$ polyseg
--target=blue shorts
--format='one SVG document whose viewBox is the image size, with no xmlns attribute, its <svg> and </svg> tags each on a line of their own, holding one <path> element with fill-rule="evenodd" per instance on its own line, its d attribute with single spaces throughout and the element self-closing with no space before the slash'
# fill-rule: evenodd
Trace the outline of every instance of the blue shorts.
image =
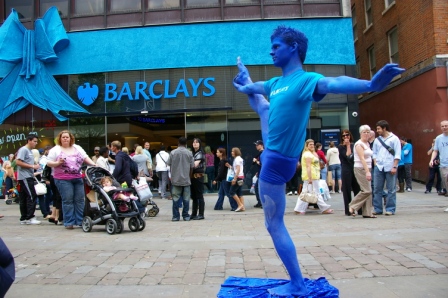
<svg viewBox="0 0 448 298">
<path fill-rule="evenodd" d="M 289 181 L 294 175 L 296 171 L 296 168 L 299 157 L 295 157 L 293 158 L 284 156 L 277 152 L 265 149 L 261 155 L 261 160 L 262 166 L 261 168 L 260 179 L 275 185 L 280 185 L 284 184 Z"/>
</svg>

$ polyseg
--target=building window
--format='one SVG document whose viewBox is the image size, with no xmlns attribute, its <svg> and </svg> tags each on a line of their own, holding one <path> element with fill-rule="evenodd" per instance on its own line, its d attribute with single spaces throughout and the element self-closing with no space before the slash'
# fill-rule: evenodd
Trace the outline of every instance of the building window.
<svg viewBox="0 0 448 298">
<path fill-rule="evenodd" d="M 359 58 L 357 58 L 356 61 L 356 76 L 357 78 L 361 78 L 361 68 Z"/>
<path fill-rule="evenodd" d="M 76 0 L 75 3 L 75 14 L 78 15 L 94 15 L 103 14 L 104 12 L 104 1 L 102 0 Z"/>
<path fill-rule="evenodd" d="M 227 5 L 231 5 L 246 4 L 258 4 L 261 2 L 258 0 L 225 0 L 225 4 Z"/>
<path fill-rule="evenodd" d="M 110 12 L 111 11 L 115 12 L 132 11 L 137 11 L 141 10 L 141 0 L 125 0 L 127 1 L 119 0 L 111 0 Z"/>
<path fill-rule="evenodd" d="M 371 24 L 372 26 L 373 20 L 372 13 L 371 0 L 366 0 L 364 1 L 365 5 L 365 9 L 366 21 L 366 25 L 368 28 Z"/>
<path fill-rule="evenodd" d="M 387 8 L 391 6 L 391 5 L 395 3 L 395 0 L 385 0 L 385 8 Z"/>
<path fill-rule="evenodd" d="M 186 0 L 186 7 L 215 7 L 220 5 L 220 4 L 219 0 Z"/>
<path fill-rule="evenodd" d="M 369 62 L 370 72 L 370 76 L 371 78 L 375 75 L 376 71 L 376 63 L 374 47 L 373 46 L 368 49 Z"/>
<path fill-rule="evenodd" d="M 388 34 L 389 49 L 390 61 L 392 63 L 399 63 L 398 43 L 398 31 L 396 27 L 395 28 L 391 30 Z"/>
<path fill-rule="evenodd" d="M 352 21 L 353 37 L 355 41 L 358 38 L 357 33 L 357 27 L 356 10 L 354 6 L 352 9 Z"/>
<path fill-rule="evenodd" d="M 148 4 L 148 8 L 151 10 L 152 9 L 162 9 L 179 8 L 180 6 L 180 0 L 149 0 Z"/>
<path fill-rule="evenodd" d="M 53 6 L 57 7 L 60 17 L 64 17 L 68 16 L 68 10 L 69 12 L 68 5 L 68 0 L 41 0 L 40 3 L 40 15 L 43 16 L 49 8 Z"/>
<path fill-rule="evenodd" d="M 5 0 L 5 7 L 6 17 L 10 14 L 12 9 L 14 8 L 17 12 L 19 19 L 33 19 L 34 11 L 34 5 L 33 0 Z"/>
</svg>

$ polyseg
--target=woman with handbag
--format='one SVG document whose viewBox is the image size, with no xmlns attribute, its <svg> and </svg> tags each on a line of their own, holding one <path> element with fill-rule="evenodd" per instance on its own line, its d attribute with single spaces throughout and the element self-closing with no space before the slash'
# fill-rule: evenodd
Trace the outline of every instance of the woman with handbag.
<svg viewBox="0 0 448 298">
<path fill-rule="evenodd" d="M 371 149 L 368 141 L 370 136 L 370 127 L 367 125 L 363 125 L 359 128 L 360 136 L 360 140 L 355 143 L 354 148 L 354 173 L 361 190 L 349 204 L 349 211 L 354 218 L 357 212 L 362 206 L 362 212 L 363 218 L 377 218 L 372 213 L 372 189 L 371 184 L 372 176 L 371 172 L 372 166 L 372 158 L 373 152 Z"/>
<path fill-rule="evenodd" d="M 234 173 L 233 179 L 231 181 L 231 185 L 229 193 L 237 203 L 238 207 L 234 212 L 241 212 L 245 211 L 244 202 L 244 198 L 242 195 L 242 186 L 244 182 L 244 162 L 241 156 L 241 151 L 238 147 L 233 147 L 231 153 L 232 157 L 234 158 L 233 163 L 233 167 L 228 164 L 228 167 L 233 169 Z"/>
<path fill-rule="evenodd" d="M 224 197 L 228 195 L 230 205 L 231 207 L 231 211 L 235 211 L 238 207 L 235 201 L 229 193 L 230 189 L 230 183 L 226 179 L 228 168 L 226 165 L 228 165 L 228 161 L 225 148 L 218 148 L 216 152 L 217 156 L 220 160 L 218 168 L 218 174 L 213 182 L 213 185 L 216 185 L 219 181 L 218 199 L 215 204 L 214 210 L 223 210 L 223 205 Z"/>
<path fill-rule="evenodd" d="M 202 148 L 201 141 L 199 138 L 193 138 L 193 152 L 194 162 L 193 175 L 191 178 L 191 187 L 190 185 L 191 193 L 191 198 L 193 201 L 192 208 L 192 212 L 190 218 L 193 220 L 204 220 L 204 214 L 205 204 L 203 195 L 204 185 L 203 183 L 204 179 L 203 177 L 205 172 L 205 154 Z"/>
<path fill-rule="evenodd" d="M 51 214 L 50 209 L 50 203 L 48 199 L 47 198 L 46 194 L 39 194 L 36 188 L 36 192 L 38 200 L 39 207 L 43 216 L 43 218 L 48 220 L 51 216 L 49 215 Z M 39 162 L 40 156 L 40 152 L 36 149 L 31 149 L 34 158 L 34 162 L 35 164 L 39 164 L 39 169 L 35 169 L 34 172 L 34 176 L 37 183 L 41 183 L 44 186 L 46 191 L 46 184 L 41 182 L 43 169 Z"/>
<path fill-rule="evenodd" d="M 302 156 L 301 162 L 302 168 L 302 179 L 304 184 L 303 187 L 302 192 L 299 197 L 295 208 L 294 209 L 295 213 L 298 214 L 304 215 L 307 209 L 310 202 L 307 198 L 314 197 L 314 203 L 316 203 L 323 214 L 330 214 L 334 213 L 334 210 L 330 209 L 330 205 L 326 204 L 323 199 L 319 191 L 320 169 L 319 157 L 315 151 L 314 140 L 308 139 L 305 143 L 305 147 Z M 311 191 L 311 195 L 309 194 Z"/>
<path fill-rule="evenodd" d="M 354 150 L 353 137 L 351 133 L 348 129 L 343 129 L 341 135 L 342 139 L 342 143 L 338 147 L 339 154 L 339 158 L 341 162 L 341 170 L 342 190 L 344 203 L 345 215 L 347 216 L 351 216 L 349 209 L 349 205 L 352 199 L 351 192 L 353 192 L 355 196 L 359 193 L 360 189 L 358 182 L 356 180 L 354 173 Z"/>
</svg>

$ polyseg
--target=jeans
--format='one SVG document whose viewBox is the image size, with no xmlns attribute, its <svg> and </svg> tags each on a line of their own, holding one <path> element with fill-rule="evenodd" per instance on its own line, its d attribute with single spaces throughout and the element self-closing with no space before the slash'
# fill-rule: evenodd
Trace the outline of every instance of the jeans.
<svg viewBox="0 0 448 298">
<path fill-rule="evenodd" d="M 172 207 L 173 219 L 179 219 L 180 217 L 178 205 L 178 201 L 182 195 L 183 202 L 183 205 L 182 216 L 184 219 L 190 217 L 189 212 L 189 202 L 191 194 L 190 193 L 190 186 L 177 186 L 173 185 L 172 188 L 172 199 L 173 203 Z"/>
<path fill-rule="evenodd" d="M 64 216 L 64 226 L 82 225 L 82 223 L 85 201 L 85 196 L 83 180 L 79 178 L 68 180 L 64 180 L 54 179 L 62 200 L 62 208 Z"/>
<path fill-rule="evenodd" d="M 338 181 L 336 180 L 341 180 L 341 165 L 339 164 L 332 164 L 334 165 L 330 165 L 328 170 L 332 172 L 332 176 L 333 180 Z"/>
<path fill-rule="evenodd" d="M 213 188 L 212 181 L 214 181 L 215 177 L 215 167 L 213 166 L 207 166 L 205 172 L 206 175 L 207 173 L 208 182 L 206 184 L 209 192 L 213 192 Z"/>
<path fill-rule="evenodd" d="M 49 200 L 48 202 L 47 195 L 41 195 L 39 196 L 38 197 L 38 201 L 40 209 L 44 218 L 49 215 L 50 211 Z"/>
<path fill-rule="evenodd" d="M 393 175 L 389 172 L 380 171 L 376 165 L 374 171 L 374 189 L 373 204 L 375 213 L 379 214 L 383 214 L 383 193 L 384 183 L 386 183 L 387 193 L 386 207 L 386 212 L 390 212 L 395 215 L 396 207 L 396 175 Z"/>
<path fill-rule="evenodd" d="M 324 168 L 320 170 L 321 178 L 321 179 L 326 181 L 327 177 L 327 167 L 324 167 Z"/>
<path fill-rule="evenodd" d="M 171 196 L 169 195 L 171 194 L 167 193 L 167 185 L 169 185 L 169 178 L 168 171 L 160 171 L 156 173 L 158 174 L 160 178 L 159 183 L 159 189 L 161 192 L 161 197 L 165 199 L 169 197 Z"/>
<path fill-rule="evenodd" d="M 231 197 L 229 193 L 230 189 L 230 183 L 224 180 L 220 182 L 220 184 L 218 194 L 218 199 L 215 205 L 214 209 L 217 210 L 221 210 L 223 207 L 224 197 L 227 196 L 229 200 L 229 203 L 231 207 L 231 209 L 235 209 L 239 208 L 235 200 Z"/>
</svg>

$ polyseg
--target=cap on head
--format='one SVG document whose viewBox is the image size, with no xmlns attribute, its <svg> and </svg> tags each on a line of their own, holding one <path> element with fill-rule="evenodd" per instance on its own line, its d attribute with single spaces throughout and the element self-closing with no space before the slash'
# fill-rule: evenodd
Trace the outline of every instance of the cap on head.
<svg viewBox="0 0 448 298">
<path fill-rule="evenodd" d="M 258 141 L 254 142 L 255 145 L 264 145 L 262 140 L 256 140 Z"/>
<path fill-rule="evenodd" d="M 43 148 L 39 148 L 41 149 L 38 149 L 39 153 L 42 155 L 44 153 L 44 149 Z"/>
</svg>

